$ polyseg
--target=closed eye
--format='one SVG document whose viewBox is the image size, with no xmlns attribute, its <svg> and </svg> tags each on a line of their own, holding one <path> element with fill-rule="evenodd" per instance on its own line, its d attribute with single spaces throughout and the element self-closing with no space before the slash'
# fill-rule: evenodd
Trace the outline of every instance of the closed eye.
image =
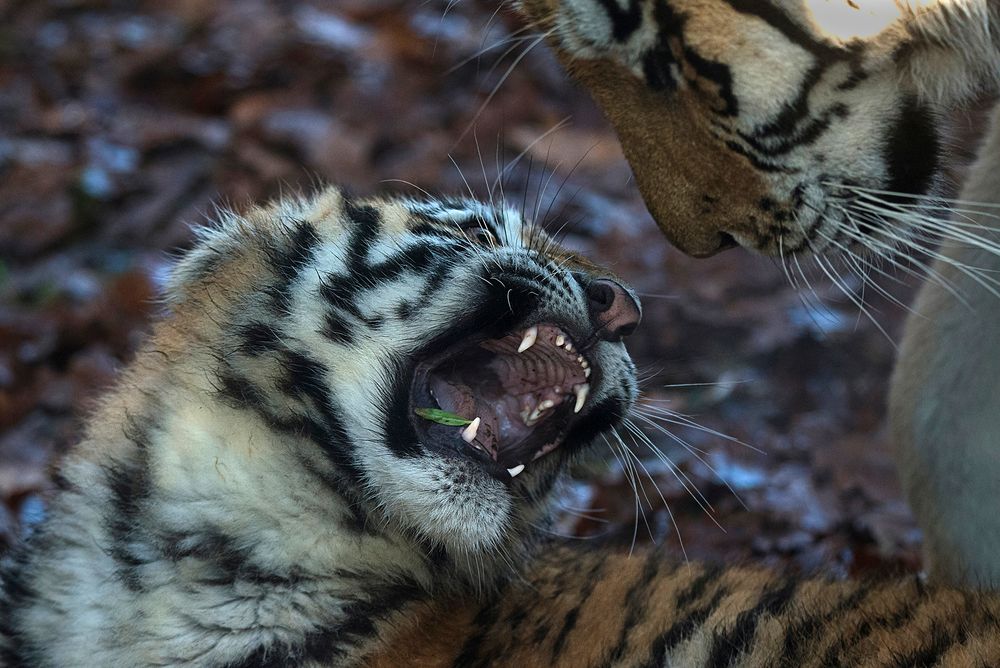
<svg viewBox="0 0 1000 668">
<path fill-rule="evenodd" d="M 495 247 L 499 245 L 498 241 L 492 231 L 485 227 L 485 222 L 480 219 L 474 218 L 460 225 L 460 228 L 467 237 L 473 241 L 484 246 Z"/>
</svg>

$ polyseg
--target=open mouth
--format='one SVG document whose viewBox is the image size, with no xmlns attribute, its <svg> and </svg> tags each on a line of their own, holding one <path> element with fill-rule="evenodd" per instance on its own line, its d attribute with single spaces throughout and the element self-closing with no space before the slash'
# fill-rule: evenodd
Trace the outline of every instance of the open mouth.
<svg viewBox="0 0 1000 668">
<path fill-rule="evenodd" d="M 411 394 L 411 412 L 421 408 L 436 409 L 459 416 L 470 423 L 460 426 L 449 426 L 412 414 L 418 435 L 425 443 L 443 446 L 480 460 L 495 472 L 503 469 L 511 477 L 516 477 L 533 461 L 557 449 L 573 423 L 585 410 L 595 369 L 562 329 L 553 324 L 545 323 L 513 332 L 501 338 L 483 340 L 453 348 L 417 367 Z"/>
</svg>

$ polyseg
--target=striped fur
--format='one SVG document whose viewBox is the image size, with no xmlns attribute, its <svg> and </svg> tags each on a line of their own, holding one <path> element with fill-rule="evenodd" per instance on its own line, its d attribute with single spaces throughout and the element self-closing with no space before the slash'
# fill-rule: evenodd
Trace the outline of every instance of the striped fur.
<svg viewBox="0 0 1000 668">
<path fill-rule="evenodd" d="M 870 276 L 900 271 L 928 277 L 910 318 L 892 388 L 891 419 L 902 480 L 926 535 L 926 564 L 934 580 L 991 589 L 1000 586 L 1000 518 L 992 503 L 1000 475 L 1000 409 L 994 392 L 1000 373 L 993 350 L 1000 347 L 997 212 L 1000 194 L 997 120 L 959 201 L 940 197 L 949 144 L 942 112 L 979 93 L 995 93 L 1000 79 L 1000 2 L 989 0 L 520 0 L 518 6 L 546 35 L 569 72 L 594 94 L 617 130 L 649 208 L 668 237 L 689 254 L 708 255 L 733 243 L 779 257 L 792 284 L 810 285 L 802 266 L 821 269 L 858 309 L 877 322 L 850 280 L 892 299 Z"/>
<path fill-rule="evenodd" d="M 519 0 L 518 6 L 549 39 L 567 70 L 593 94 L 618 132 L 649 210 L 668 237 L 682 249 L 696 256 L 709 255 L 734 243 L 774 256 L 836 252 L 840 246 L 876 252 L 920 231 L 895 216 L 869 216 L 857 188 L 872 189 L 883 208 L 939 190 L 945 165 L 945 133 L 938 113 L 977 92 L 995 90 L 1000 79 L 1000 4 L 992 0 L 860 0 L 856 3 L 845 0 Z M 855 34 L 870 28 L 884 18 L 894 19 L 874 35 Z"/>
<path fill-rule="evenodd" d="M 695 564 L 677 565 L 658 552 L 630 556 L 565 548 L 555 549 L 540 558 L 525 581 L 512 581 L 488 604 L 453 601 L 417 604 L 389 641 L 365 663 L 374 668 L 403 666 L 470 668 L 496 665 L 583 668 L 602 666 L 759 667 L 817 668 L 843 666 L 983 668 L 1000 664 L 1000 596 L 927 586 L 917 576 L 872 583 L 793 579 L 754 568 L 715 568 Z"/>
<path fill-rule="evenodd" d="M 205 666 L 344 665 L 377 639 L 381 627 L 407 602 L 445 593 L 489 591 L 519 572 L 545 524 L 553 484 L 568 459 L 617 422 L 636 398 L 635 370 L 621 343 L 594 338 L 585 291 L 589 281 L 606 273 L 555 246 L 539 229 L 523 223 L 518 212 L 470 201 L 356 200 L 330 188 L 312 199 L 288 200 L 238 216 L 231 213 L 206 231 L 174 269 L 167 301 L 169 312 L 90 422 L 85 438 L 63 463 L 47 520 L 20 550 L 2 577 L 0 664 L 7 666 Z M 530 464 L 519 477 L 502 480 L 457 452 L 427 448 L 415 434 L 408 402 L 416 361 L 474 335 L 508 331 L 538 319 L 559 324 L 585 346 L 595 370 L 589 399 L 562 448 Z"/>
<path fill-rule="evenodd" d="M 553 487 L 567 461 L 623 416 L 635 399 L 635 370 L 620 343 L 599 341 L 586 350 L 602 371 L 590 408 L 567 443 L 511 480 L 498 481 L 464 458 L 429 450 L 407 433 L 407 416 L 396 412 L 420 352 L 492 327 L 505 331 L 533 318 L 560 321 L 586 339 L 585 284 L 605 272 L 564 251 L 509 210 L 463 201 L 353 200 L 331 189 L 310 200 L 290 201 L 224 219 L 203 235 L 172 273 L 166 317 L 91 422 L 85 439 L 64 462 L 48 519 L 18 552 L 3 576 L 0 666 L 315 666 L 662 665 L 666 666 L 995 665 L 1000 659 L 1000 597 L 925 586 L 916 577 L 869 584 L 792 579 L 757 569 L 679 565 L 657 551 L 631 557 L 597 548 L 544 543 L 540 539 Z"/>
</svg>

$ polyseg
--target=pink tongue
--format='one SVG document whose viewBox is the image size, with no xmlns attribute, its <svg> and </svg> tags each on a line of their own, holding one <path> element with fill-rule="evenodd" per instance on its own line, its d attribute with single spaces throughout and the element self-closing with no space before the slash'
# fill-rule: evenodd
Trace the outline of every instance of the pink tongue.
<svg viewBox="0 0 1000 668">
<path fill-rule="evenodd" d="M 453 383 L 433 375 L 430 380 L 430 391 L 442 409 L 456 414 L 468 419 L 472 419 L 477 416 L 476 411 L 476 403 L 470 387 L 460 383 Z"/>
<path fill-rule="evenodd" d="M 495 460 L 499 455 L 498 448 L 501 434 L 513 435 L 517 441 L 517 434 L 526 434 L 531 430 L 520 421 L 520 408 L 516 405 L 517 399 L 511 396 L 502 397 L 493 402 L 478 403 L 471 389 L 463 383 L 450 381 L 440 377 L 431 377 L 430 382 L 430 391 L 441 408 L 470 420 L 479 417 L 480 423 L 473 445 L 486 451 Z"/>
<path fill-rule="evenodd" d="M 498 455 L 497 445 L 500 437 L 500 431 L 506 424 L 501 425 L 501 420 L 506 423 L 505 412 L 500 404 L 479 406 L 471 389 L 465 384 L 449 381 L 439 377 L 431 377 L 430 382 L 430 389 L 439 406 L 444 410 L 457 414 L 469 420 L 479 417 L 480 423 L 474 444 L 483 447 L 495 460 Z M 503 417 L 498 417 L 498 413 Z"/>
</svg>

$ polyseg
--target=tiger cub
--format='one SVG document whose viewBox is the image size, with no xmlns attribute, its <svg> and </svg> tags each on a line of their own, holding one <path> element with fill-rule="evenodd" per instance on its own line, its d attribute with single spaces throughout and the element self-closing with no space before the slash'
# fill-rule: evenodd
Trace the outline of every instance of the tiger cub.
<svg viewBox="0 0 1000 668">
<path fill-rule="evenodd" d="M 790 276 L 813 264 L 832 278 L 862 311 L 865 297 L 836 277 L 845 272 L 861 280 L 889 271 L 922 273 L 928 276 L 909 320 L 893 382 L 890 418 L 902 481 L 925 535 L 926 567 L 933 580 L 967 586 L 1000 588 L 1000 519 L 995 500 L 1000 477 L 1000 355 L 1000 224 L 1000 130 L 997 118 L 959 201 L 940 198 L 950 155 L 944 112 L 978 93 L 996 93 L 1000 82 L 1000 3 L 996 0 L 665 0 L 518 0 L 517 5 L 547 37 L 570 74 L 592 93 L 616 129 L 649 209 L 668 238 L 689 254 L 703 257 L 736 244 L 778 258 Z"/>
<path fill-rule="evenodd" d="M 241 215 L 229 214 L 201 236 L 172 272 L 166 301 L 169 312 L 90 421 L 84 439 L 63 463 L 48 518 L 22 547 L 2 577 L 0 662 L 8 666 L 347 665 L 379 641 L 384 625 L 414 601 L 452 593 L 479 594 L 520 573 L 543 533 L 554 487 L 565 464 L 620 422 L 637 397 L 635 368 L 621 341 L 638 323 L 641 308 L 633 292 L 606 271 L 558 247 L 538 227 L 524 223 L 516 210 L 464 200 L 353 199 L 332 188 L 310 199 L 288 200 Z"/>
<path fill-rule="evenodd" d="M 48 518 L 18 551 L 1 578 L 0 664 L 14 666 L 190 666 L 479 665 L 820 665 L 875 662 L 887 665 L 994 665 L 1000 661 L 1000 597 L 925 586 L 915 577 L 878 584 L 798 581 L 751 569 L 677 565 L 655 551 L 638 557 L 544 540 L 555 485 L 568 464 L 617 426 L 637 399 L 635 368 L 620 340 L 636 327 L 642 310 L 633 292 L 610 273 L 562 249 L 514 210 L 465 200 L 353 199 L 331 188 L 310 199 L 290 200 L 221 219 L 174 268 L 167 297 L 168 313 L 91 420 L 84 440 L 63 463 Z"/>
</svg>

